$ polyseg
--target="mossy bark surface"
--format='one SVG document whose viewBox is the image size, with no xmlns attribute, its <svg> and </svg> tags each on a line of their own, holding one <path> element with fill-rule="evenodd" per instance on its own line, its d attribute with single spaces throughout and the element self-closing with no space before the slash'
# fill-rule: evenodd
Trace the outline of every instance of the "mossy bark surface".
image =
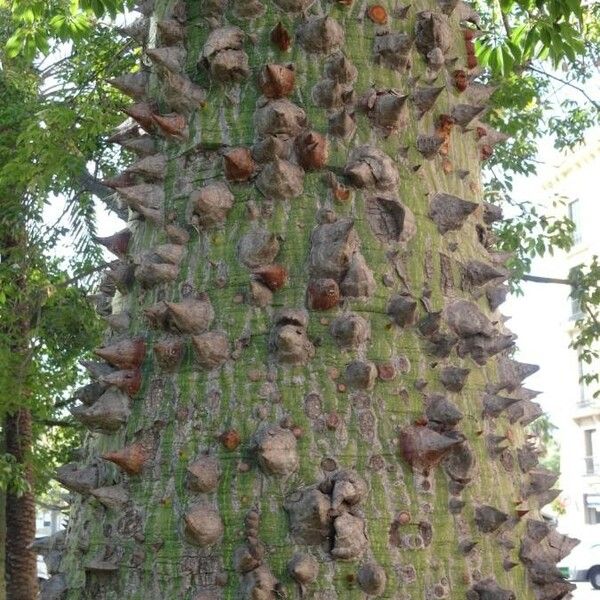
<svg viewBox="0 0 600 600">
<path fill-rule="evenodd" d="M 179 110 L 186 127 L 147 126 L 167 160 L 165 173 L 148 181 L 165 194 L 156 212 L 132 211 L 126 261 L 137 264 L 135 280 L 117 292 L 112 312 L 129 314 L 125 325 L 107 333 L 107 345 L 132 338 L 145 340 L 141 390 L 131 394 L 127 423 L 116 431 L 90 433 L 78 468 L 93 466 L 96 479 L 75 498 L 61 569 L 67 599 L 323 598 L 516 598 L 527 600 L 536 597 L 519 549 L 530 519 L 538 519 L 544 484 L 526 497 L 528 477 L 516 456 L 528 448 L 522 425 L 530 409 L 499 313 L 490 310 L 488 288 L 502 281 L 501 260 L 490 245 L 489 219 L 480 184 L 482 127 L 472 106 L 483 108 L 480 83 L 459 91 L 455 70 L 474 76 L 464 4 L 418 0 L 405 9 L 393 0 L 374 6 L 363 1 L 158 2 L 149 14 L 148 47 L 169 46 L 186 50 L 182 73 L 206 92 L 206 101 L 192 110 Z M 286 104 L 272 124 L 263 114 L 279 100 L 261 98 L 260 82 L 266 64 L 293 65 L 295 83 Z M 148 91 L 157 115 L 173 113 L 172 66 L 150 68 Z M 165 303 L 210 302 L 215 317 L 198 331 L 184 327 Z M 225 184 L 235 201 L 217 218 L 192 201 L 196 192 L 214 183 Z M 287 157 L 264 161 L 256 146 L 271 135 L 293 148 Z M 240 27 L 242 43 L 229 42 L 216 52 L 206 42 L 219 27 Z M 135 444 L 138 462 L 124 470 L 99 457 Z M 309 130 L 326 137 L 326 158 L 315 155 L 317 146 L 297 141 Z M 249 165 L 232 164 L 225 158 L 232 148 L 253 148 Z M 184 38 L 165 44 L 166 19 L 185 30 Z M 377 48 L 402 32 L 409 41 L 386 54 Z M 109 503 L 97 489 L 118 485 L 122 498 Z M 143 265 L 173 265 L 164 278 Z M 338 333 L 354 318 L 363 333 Z M 173 365 L 164 360 L 161 344 L 174 348 Z M 496 408 L 496 393 L 515 401 Z M 181 246 L 181 261 L 164 244 Z M 323 516 L 315 517 L 319 507 L 308 496 L 324 502 Z M 346 137 L 333 124 L 342 121 L 349 127 Z M 310 28 L 327 15 L 320 34 Z M 122 194 L 132 207 L 132 192 L 129 186 Z M 212 41 L 217 45 L 229 35 L 225 30 Z M 224 333 L 229 350 L 217 350 Z"/>
</svg>

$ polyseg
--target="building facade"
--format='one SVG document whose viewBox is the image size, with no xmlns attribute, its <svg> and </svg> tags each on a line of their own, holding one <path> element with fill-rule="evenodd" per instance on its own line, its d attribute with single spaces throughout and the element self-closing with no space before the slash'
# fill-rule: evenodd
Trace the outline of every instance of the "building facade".
<svg viewBox="0 0 600 600">
<path fill-rule="evenodd" d="M 600 365 L 598 359 L 588 364 L 581 359 L 576 351 L 571 349 L 569 353 L 569 377 L 573 378 L 570 394 L 570 401 L 572 412 L 569 426 L 563 432 L 561 448 L 562 483 L 566 512 L 565 519 L 574 529 L 600 523 L 600 398 L 594 400 L 594 392 L 599 389 L 600 384 L 594 383 L 588 385 L 581 379 L 583 375 L 599 373 Z M 544 188 L 548 194 L 557 193 L 568 197 L 568 203 L 563 209 L 575 225 L 573 249 L 561 257 L 567 274 L 570 269 L 579 265 L 589 263 L 594 255 L 600 256 L 600 139 L 596 138 L 581 149 L 563 164 L 554 177 L 545 183 Z M 576 321 L 583 316 L 580 307 L 576 301 L 568 299 L 566 320 L 562 322 L 569 338 L 572 338 Z"/>
<path fill-rule="evenodd" d="M 46 537 L 54 534 L 58 531 L 64 528 L 65 515 L 61 512 L 57 510 L 38 506 L 36 513 L 36 538 Z"/>
</svg>

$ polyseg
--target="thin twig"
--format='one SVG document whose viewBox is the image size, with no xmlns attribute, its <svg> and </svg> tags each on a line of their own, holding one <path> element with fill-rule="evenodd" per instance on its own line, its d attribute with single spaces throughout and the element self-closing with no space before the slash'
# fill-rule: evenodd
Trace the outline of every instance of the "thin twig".
<svg viewBox="0 0 600 600">
<path fill-rule="evenodd" d="M 87 277 L 87 276 L 106 268 L 112 264 L 111 262 L 107 262 L 99 265 L 89 270 L 79 273 L 68 279 L 63 282 L 55 287 L 66 287 L 74 283 L 83 278 Z"/>
<path fill-rule="evenodd" d="M 586 91 L 582 88 L 575 85 L 571 82 L 549 73 L 541 69 L 529 65 L 527 68 L 532 71 L 536 72 L 547 77 L 557 81 L 579 92 L 598 110 L 600 110 L 600 104 L 588 95 Z"/>
<path fill-rule="evenodd" d="M 57 400 L 53 405 L 53 409 L 56 410 L 67 407 L 68 406 L 76 402 L 78 398 L 71 397 L 67 399 L 65 399 Z"/>
<path fill-rule="evenodd" d="M 61 505 L 63 506 L 53 504 L 49 504 L 38 499 L 36 499 L 35 504 L 39 506 L 48 510 L 62 512 L 69 509 L 70 505 L 69 504 Z"/>
<path fill-rule="evenodd" d="M 588 314 L 588 317 L 593 321 L 596 326 L 600 325 L 600 324 L 596 315 L 590 306 L 586 302 L 585 307 L 585 309 Z"/>
</svg>

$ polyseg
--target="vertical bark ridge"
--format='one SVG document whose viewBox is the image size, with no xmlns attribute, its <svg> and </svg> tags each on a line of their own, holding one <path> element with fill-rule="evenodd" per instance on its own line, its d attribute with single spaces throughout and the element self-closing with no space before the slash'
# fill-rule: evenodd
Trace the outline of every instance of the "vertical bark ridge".
<svg viewBox="0 0 600 600">
<path fill-rule="evenodd" d="M 527 506 L 535 516 L 544 483 L 526 500 L 513 449 L 527 445 L 517 411 L 500 410 L 482 419 L 484 398 L 508 391 L 520 395 L 520 380 L 506 352 L 502 322 L 484 303 L 481 267 L 469 265 L 469 259 L 493 263 L 480 187 L 477 125 L 470 127 L 468 89 L 459 95 L 451 70 L 470 59 L 459 17 L 464 5 L 443 17 L 448 3 L 419 0 L 404 11 L 391 1 L 379 4 L 290 0 L 203 3 L 156 1 L 151 17 L 149 47 L 160 47 L 155 20 L 183 19 L 179 8 L 186 6 L 185 73 L 207 92 L 204 104 L 184 112 L 187 132 L 179 128 L 177 141 L 144 122 L 168 160 L 164 181 L 138 198 L 131 188 L 120 193 L 132 209 L 130 248 L 137 280 L 114 303 L 114 311 L 126 309 L 131 317 L 127 336 L 144 336 L 147 348 L 141 391 L 133 395 L 128 425 L 114 434 L 91 433 L 82 464 L 96 465 L 94 486 L 123 485 L 127 495 L 119 511 L 84 495 L 74 506 L 62 568 L 69 582 L 66 598 L 245 598 L 308 597 L 326 600 L 372 596 L 391 598 L 562 598 L 569 590 L 555 577 L 532 586 L 525 569 L 543 559 L 518 548 L 526 525 L 517 509 Z M 283 143 L 309 129 L 326 136 L 329 149 L 325 167 L 298 173 L 299 154 L 263 161 L 254 145 L 272 133 Z M 289 99 L 261 99 L 256 79 L 266 63 L 294 64 L 295 87 Z M 226 182 L 222 154 L 234 147 L 252 147 L 257 164 L 250 182 Z M 163 117 L 183 101 L 169 92 L 168 73 L 154 66 L 149 91 Z M 205 302 L 208 297 L 215 315 L 200 326 L 183 323 L 170 303 Z M 151 351 L 156 342 L 167 339 L 183 343 L 183 357 L 173 370 L 158 367 Z M 361 317 L 371 330 L 341 350 L 334 320 Z M 98 457 L 127 447 L 148 457 L 129 475 Z M 357 129 L 344 139 L 328 133 L 329 120 L 346 106 Z M 277 264 L 287 268 L 288 284 L 267 286 L 256 268 Z M 440 371 L 451 366 L 469 368 L 467 383 L 441 385 Z M 184 245 L 175 280 L 165 266 L 166 243 Z M 356 68 L 356 77 L 340 75 L 330 63 L 338 48 Z M 192 463 L 205 475 L 218 463 L 219 483 L 190 483 Z M 395 52 L 375 51 L 393 33 L 404 33 L 412 40 L 410 50 L 402 50 L 403 38 L 394 38 Z M 423 87 L 444 87 L 429 110 L 418 96 Z M 283 27 L 290 33 L 291 49 L 282 52 L 272 40 L 281 40 Z M 323 33 L 310 34 L 311 23 L 327 15 Z M 224 190 L 206 187 L 224 182 L 235 199 L 230 207 Z M 230 350 L 220 350 L 221 331 L 226 334 Z M 149 213 L 149 198 L 165 196 Z M 241 11 L 258 11 L 251 20 L 239 17 Z M 239 26 L 245 35 L 221 29 L 233 26 Z M 278 122 L 268 110 L 280 106 Z M 505 560 L 522 563 L 506 571 Z M 333 229 L 346 241 L 334 244 Z M 384 9 L 388 24 L 376 24 Z"/>
<path fill-rule="evenodd" d="M 5 511 L 6 525 L 6 591 L 8 600 L 30 600 L 37 595 L 37 580 L 36 573 L 37 565 L 36 556 L 30 545 L 35 538 L 35 503 L 33 493 L 28 490 L 18 496 L 11 493 L 6 493 L 6 507 Z M 23 465 L 23 474 L 29 485 L 33 484 L 32 468 L 29 460 L 32 438 L 32 425 L 31 414 L 28 409 L 22 408 L 13 415 L 8 415 L 5 419 L 4 434 L 6 451 L 14 457 L 18 464 Z"/>
<path fill-rule="evenodd" d="M 0 600 L 6 600 L 6 587 L 5 583 L 6 577 L 5 558 L 6 536 L 6 520 L 5 516 L 6 500 L 6 496 L 4 492 L 0 492 L 0 571 Z"/>
</svg>

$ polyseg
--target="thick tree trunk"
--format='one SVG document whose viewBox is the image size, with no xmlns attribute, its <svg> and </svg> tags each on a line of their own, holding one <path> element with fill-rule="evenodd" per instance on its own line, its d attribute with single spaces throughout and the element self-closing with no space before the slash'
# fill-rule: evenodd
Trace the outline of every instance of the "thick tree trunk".
<svg viewBox="0 0 600 600">
<path fill-rule="evenodd" d="M 125 129 L 112 138 L 145 157 L 113 184 L 132 211 L 128 232 L 103 241 L 122 258 L 111 273 L 120 294 L 113 304 L 112 331 L 99 355 L 110 364 L 89 365 L 99 381 L 81 393 L 86 405 L 75 412 L 92 430 L 80 461 L 61 468 L 57 478 L 76 495 L 63 561 L 46 594 L 64 590 L 68 599 L 256 598 L 461 598 L 495 600 L 565 597 L 570 588 L 552 566 L 571 544 L 540 521 L 539 508 L 551 499 L 554 478 L 541 468 L 521 426 L 535 418 L 538 409 L 520 383 L 534 368 L 511 361 L 507 353 L 514 342 L 495 310 L 503 298 L 504 257 L 492 251 L 489 227 L 498 212 L 482 202 L 479 163 L 499 136 L 477 120 L 492 89 L 475 82 L 472 16 L 463 2 L 418 0 L 403 8 L 398 2 L 282 0 L 206 0 L 186 3 L 159 1 L 132 33 L 149 32 L 147 58 L 155 67 L 114 82 L 138 101 L 128 112 L 151 136 L 135 137 Z"/>
<path fill-rule="evenodd" d="M 8 600 L 35 600 L 38 594 L 37 577 L 37 557 L 31 546 L 35 538 L 35 504 L 33 491 L 26 491 L 20 495 L 6 493 L 6 545 L 5 550 L 6 572 L 6 594 Z M 15 457 L 18 464 L 23 466 L 23 474 L 29 485 L 33 488 L 33 475 L 30 457 L 32 438 L 32 421 L 30 409 L 22 408 L 14 414 L 6 417 L 4 423 L 4 434 L 7 452 Z"/>
</svg>

